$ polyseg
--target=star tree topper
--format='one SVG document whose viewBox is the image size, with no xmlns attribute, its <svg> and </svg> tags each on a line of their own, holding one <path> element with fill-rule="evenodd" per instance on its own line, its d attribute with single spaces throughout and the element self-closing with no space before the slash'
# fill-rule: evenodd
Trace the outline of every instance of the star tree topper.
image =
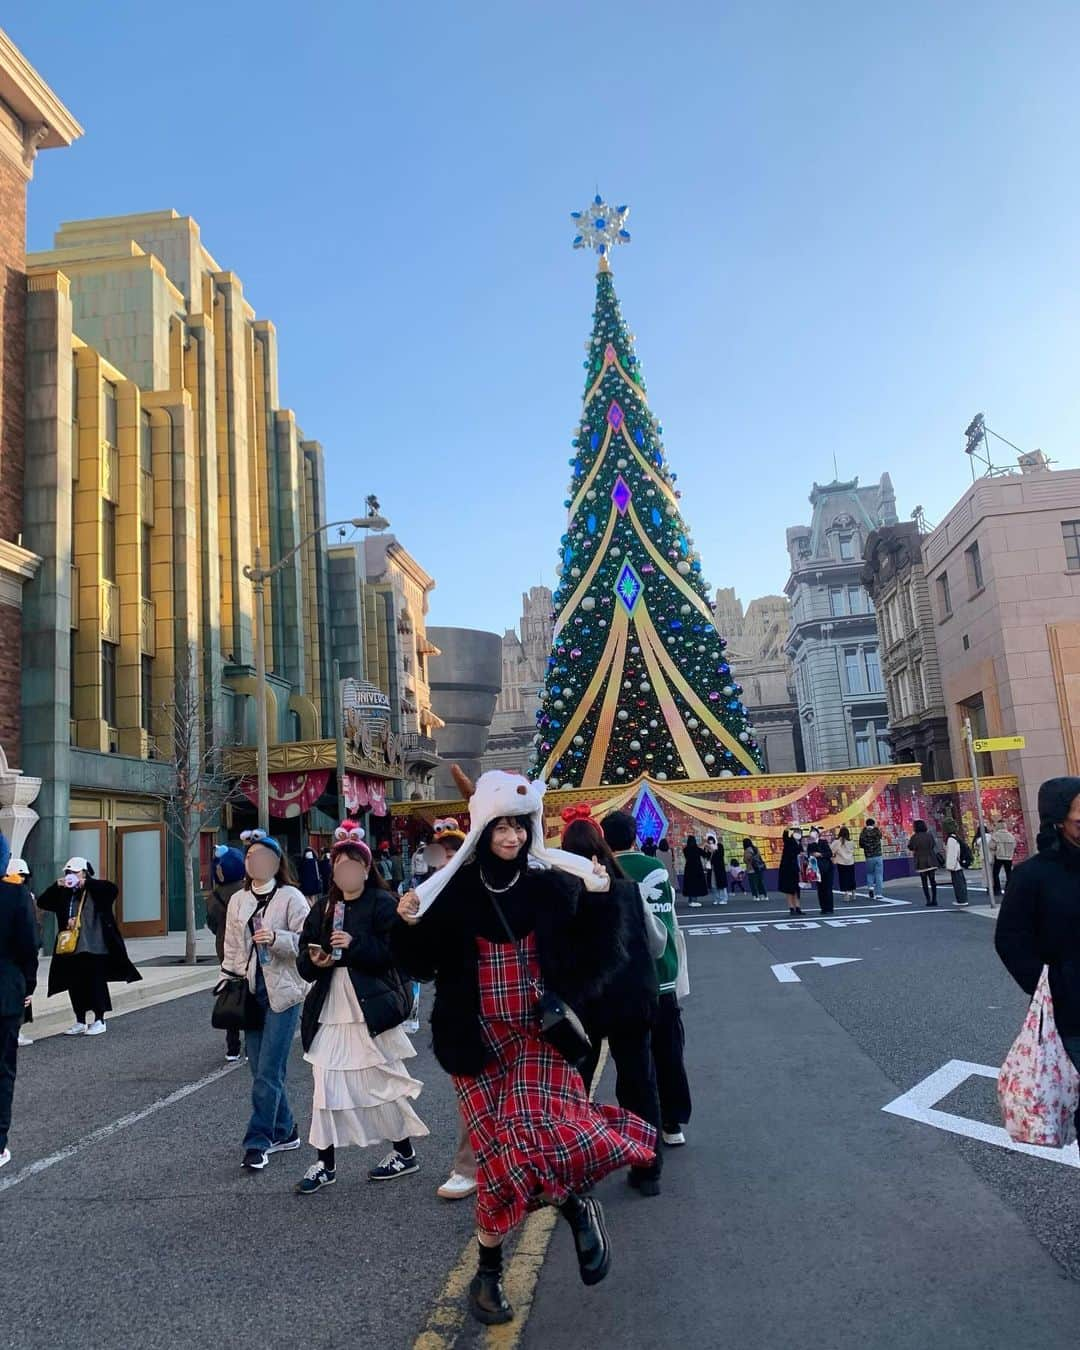
<svg viewBox="0 0 1080 1350">
<path fill-rule="evenodd" d="M 631 209 L 626 205 L 611 208 L 598 193 L 585 211 L 570 213 L 578 231 L 572 243 L 575 249 L 590 248 L 603 258 L 607 258 L 613 246 L 630 242 L 631 237 L 624 225 Z"/>
</svg>

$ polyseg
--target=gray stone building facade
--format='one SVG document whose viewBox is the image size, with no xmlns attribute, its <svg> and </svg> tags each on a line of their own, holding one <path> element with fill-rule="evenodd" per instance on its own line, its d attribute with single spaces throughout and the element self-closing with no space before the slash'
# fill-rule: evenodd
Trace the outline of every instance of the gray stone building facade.
<svg viewBox="0 0 1080 1350">
<path fill-rule="evenodd" d="M 497 633 L 463 628 L 439 627 L 427 630 L 439 653 L 430 662 L 431 697 L 434 709 L 444 725 L 436 732 L 439 760 L 434 776 L 435 795 L 440 799 L 459 796 L 450 768 L 455 762 L 473 779 L 492 765 L 486 761 L 490 728 L 500 688 L 501 641 Z"/>
<path fill-rule="evenodd" d="M 944 781 L 954 777 L 936 636 L 936 626 L 922 554 L 922 537 L 916 524 L 910 521 L 881 527 L 867 538 L 864 551 L 863 581 L 877 615 L 883 677 L 886 689 L 893 756 L 896 763 L 919 763 L 925 781 Z"/>
<path fill-rule="evenodd" d="M 501 640 L 501 686 L 491 723 L 484 763 L 484 770 L 497 769 L 523 772 L 527 769 L 536 731 L 535 716 L 543 689 L 548 660 L 552 650 L 554 627 L 552 591 L 545 586 L 535 586 L 522 596 L 522 612 L 518 629 L 506 629 Z"/>
<path fill-rule="evenodd" d="M 858 478 L 813 486 L 809 499 L 812 509 L 811 523 L 786 530 L 791 572 L 784 590 L 791 602 L 791 623 L 784 649 L 793 666 L 799 723 L 807 772 L 832 771 L 891 762 L 888 711 L 881 669 L 877 621 L 862 579 L 865 541 L 874 530 L 897 522 L 894 491 L 887 472 L 875 486 L 860 487 Z"/>
</svg>

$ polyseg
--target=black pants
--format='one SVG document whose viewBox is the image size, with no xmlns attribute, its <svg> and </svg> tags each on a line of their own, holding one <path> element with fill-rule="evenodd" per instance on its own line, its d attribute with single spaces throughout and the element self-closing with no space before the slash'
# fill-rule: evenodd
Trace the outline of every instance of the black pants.
<svg viewBox="0 0 1080 1350">
<path fill-rule="evenodd" d="M 936 872 L 931 870 L 919 872 L 925 898 L 928 901 L 937 901 L 937 887 Z"/>
<path fill-rule="evenodd" d="M 76 1020 L 84 1021 L 87 1012 L 93 1012 L 96 1018 L 104 1021 L 104 1014 L 112 1008 L 106 977 L 107 957 L 86 953 L 78 953 L 72 956 L 59 958 L 71 962 L 69 970 L 69 995 Z"/>
<path fill-rule="evenodd" d="M 821 868 L 821 879 L 817 886 L 820 911 L 824 914 L 834 913 L 833 870 L 832 866 Z"/>
<path fill-rule="evenodd" d="M 642 1021 L 607 1029 L 591 1026 L 587 1027 L 592 1043 L 592 1051 L 580 1071 L 587 1091 L 591 1088 L 599 1057 L 602 1039 L 606 1035 L 611 1056 L 616 1068 L 616 1099 L 619 1106 L 652 1124 L 658 1132 L 656 1161 L 647 1167 L 631 1169 L 643 1175 L 658 1178 L 662 1168 L 661 1144 L 659 1138 L 661 1115 L 652 1045 L 653 1023 Z"/>
<path fill-rule="evenodd" d="M 1003 891 L 1000 878 L 1003 869 L 1005 874 L 1005 887 L 1007 887 L 1011 875 L 1013 864 L 1011 859 L 999 859 L 995 857 L 993 864 L 993 891 L 995 895 L 1001 895 Z"/>
<path fill-rule="evenodd" d="M 18 1037 L 22 1021 L 22 1013 L 0 1017 L 0 1153 L 6 1148 L 10 1128 L 16 1072 Z"/>
<path fill-rule="evenodd" d="M 674 992 L 660 993 L 657 1017 L 652 1027 L 652 1048 L 662 1125 L 665 1131 L 671 1133 L 690 1120 L 691 1112 L 691 1096 L 684 1063 L 685 1033 L 680 1009 Z"/>
</svg>

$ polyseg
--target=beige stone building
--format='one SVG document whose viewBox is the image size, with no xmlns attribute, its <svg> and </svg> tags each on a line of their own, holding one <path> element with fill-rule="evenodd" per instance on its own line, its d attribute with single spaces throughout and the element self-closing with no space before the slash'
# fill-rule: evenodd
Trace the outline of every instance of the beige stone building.
<svg viewBox="0 0 1080 1350">
<path fill-rule="evenodd" d="M 964 717 L 970 717 L 975 736 L 1024 735 L 1025 749 L 980 756 L 984 772 L 1018 774 L 1029 824 L 1037 823 L 1036 800 L 1039 783 L 1055 775 L 1080 772 L 1080 470 L 1050 471 L 1042 455 L 1023 456 L 1019 473 L 979 479 L 922 544 L 934 613 L 954 769 L 963 773 L 967 760 L 962 735 Z"/>
<path fill-rule="evenodd" d="M 439 655 L 439 648 L 428 638 L 426 627 L 430 593 L 436 582 L 392 534 L 369 537 L 364 543 L 364 606 L 365 628 L 364 653 L 367 679 L 390 695 L 392 726 L 399 736 L 406 781 L 398 786 L 403 800 L 430 799 L 434 794 L 432 774 L 439 762 L 435 733 L 444 725 L 432 708 L 429 666 L 430 657 Z"/>
<path fill-rule="evenodd" d="M 797 714 L 794 699 L 791 665 L 784 648 L 791 621 L 791 605 L 786 596 L 772 595 L 753 599 L 745 609 L 732 588 L 720 588 L 716 594 L 715 625 L 727 642 L 726 655 L 743 689 L 743 701 L 752 712 L 756 736 L 764 752 L 768 773 L 794 772 L 802 768 L 801 750 L 797 740 Z"/>
<path fill-rule="evenodd" d="M 535 586 L 522 595 L 522 612 L 518 630 L 507 629 L 502 638 L 502 682 L 491 723 L 483 764 L 484 770 L 497 769 L 522 772 L 527 768 L 536 728 L 535 716 L 544 686 L 548 658 L 551 654 L 554 628 L 552 591 L 544 586 Z"/>
</svg>

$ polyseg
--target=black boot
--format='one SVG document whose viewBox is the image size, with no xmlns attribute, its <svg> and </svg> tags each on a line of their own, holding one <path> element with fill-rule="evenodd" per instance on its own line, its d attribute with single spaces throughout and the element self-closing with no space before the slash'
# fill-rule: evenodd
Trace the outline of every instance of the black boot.
<svg viewBox="0 0 1080 1350">
<path fill-rule="evenodd" d="M 598 1200 L 571 1195 L 558 1209 L 569 1224 L 573 1233 L 582 1282 L 588 1286 L 595 1285 L 604 1279 L 610 1266 L 610 1246 L 604 1222 L 603 1210 Z"/>
<path fill-rule="evenodd" d="M 513 1319 L 514 1313 L 502 1287 L 502 1245 L 488 1247 L 478 1243 L 479 1253 L 478 1269 L 470 1284 L 469 1291 L 469 1307 L 474 1318 L 484 1325 L 494 1325 L 507 1323 Z"/>
</svg>

